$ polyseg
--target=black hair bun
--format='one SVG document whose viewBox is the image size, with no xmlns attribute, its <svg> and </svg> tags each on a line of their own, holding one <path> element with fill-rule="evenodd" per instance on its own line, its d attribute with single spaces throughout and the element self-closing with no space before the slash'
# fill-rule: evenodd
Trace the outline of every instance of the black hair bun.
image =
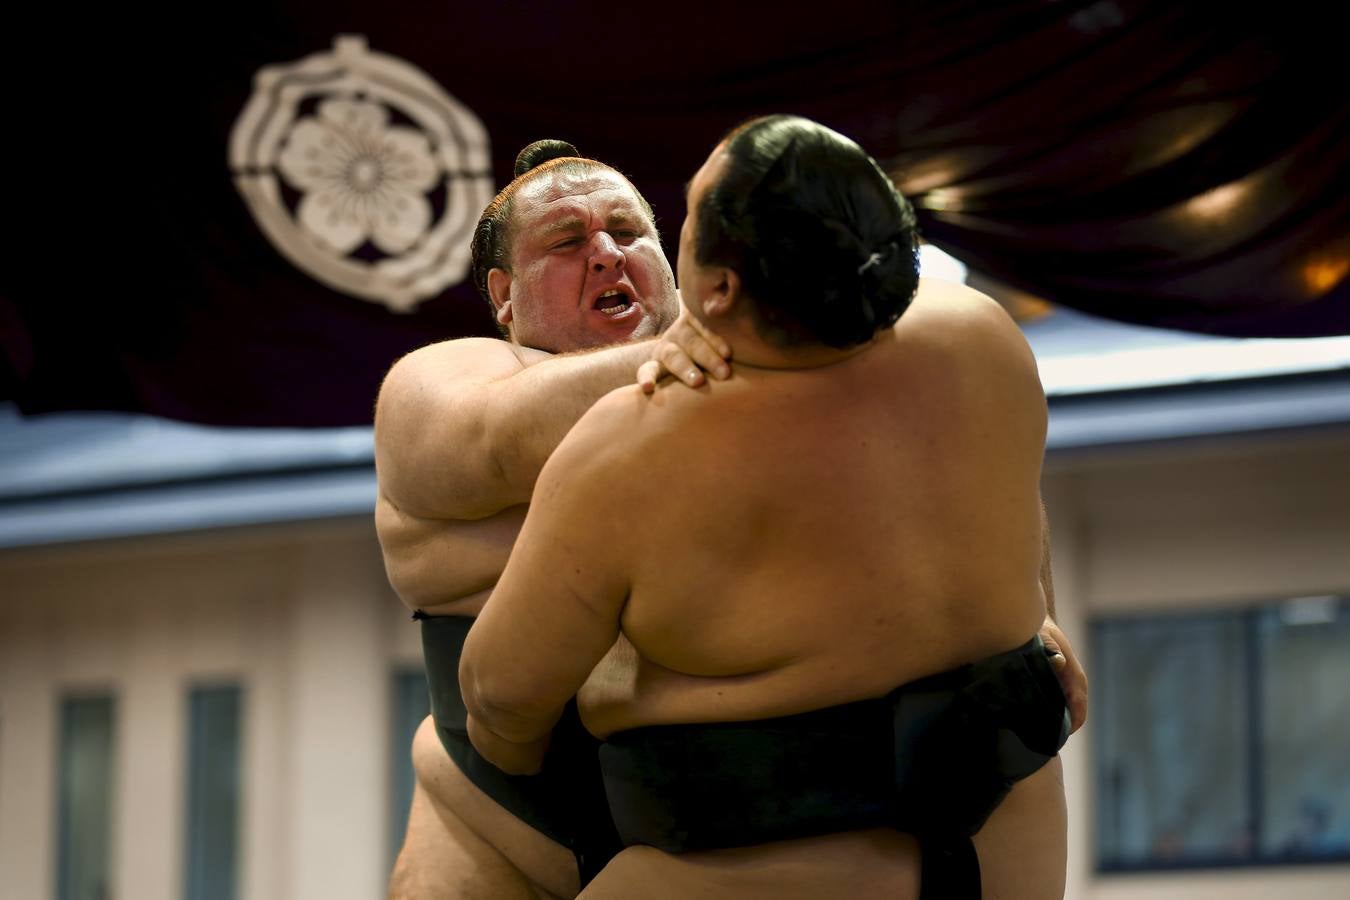
<svg viewBox="0 0 1350 900">
<path fill-rule="evenodd" d="M 530 144 L 520 151 L 516 159 L 514 169 L 514 177 L 518 177 L 538 166 L 551 160 L 564 157 L 575 157 L 580 155 L 575 146 L 567 142 L 554 139 L 543 139 Z"/>
</svg>

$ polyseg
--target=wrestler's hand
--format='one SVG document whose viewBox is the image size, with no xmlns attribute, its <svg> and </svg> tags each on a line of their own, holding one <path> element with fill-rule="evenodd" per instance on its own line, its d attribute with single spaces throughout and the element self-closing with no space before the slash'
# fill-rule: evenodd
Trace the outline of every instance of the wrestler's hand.
<svg viewBox="0 0 1350 900">
<path fill-rule="evenodd" d="M 1053 620 L 1047 617 L 1039 634 L 1049 654 L 1052 667 L 1056 672 L 1067 701 L 1071 720 L 1071 733 L 1078 730 L 1086 721 L 1088 709 L 1088 680 L 1085 672 L 1063 632 Z"/>
<path fill-rule="evenodd" d="M 466 720 L 468 735 L 472 744 L 479 754 L 508 775 L 533 775 L 539 773 L 551 738 L 551 732 L 538 740 L 526 743 L 518 743 L 506 740 L 479 723 L 473 716 L 469 715 Z"/>
<path fill-rule="evenodd" d="M 705 381 L 705 371 L 721 381 L 730 378 L 731 370 L 727 361 L 731 358 L 731 349 L 727 342 L 696 319 L 686 309 L 682 309 L 680 316 L 655 342 L 650 359 L 638 368 L 637 381 L 645 393 L 653 393 L 659 378 L 668 373 L 690 387 L 700 387 Z"/>
</svg>

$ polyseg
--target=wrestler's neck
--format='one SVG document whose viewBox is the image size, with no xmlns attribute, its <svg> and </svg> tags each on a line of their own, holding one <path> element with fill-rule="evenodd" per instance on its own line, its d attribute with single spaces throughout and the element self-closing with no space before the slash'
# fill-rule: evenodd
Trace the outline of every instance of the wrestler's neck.
<svg viewBox="0 0 1350 900">
<path fill-rule="evenodd" d="M 765 339 L 751 321 L 743 320 L 736 323 L 733 333 L 723 333 L 733 349 L 733 366 L 755 369 L 788 371 L 814 369 L 831 366 L 859 356 L 893 335 L 891 329 L 883 329 L 870 340 L 847 348 L 839 348 L 818 344 L 801 344 L 784 346 Z M 726 328 L 727 322 L 714 323 L 713 328 Z"/>
</svg>

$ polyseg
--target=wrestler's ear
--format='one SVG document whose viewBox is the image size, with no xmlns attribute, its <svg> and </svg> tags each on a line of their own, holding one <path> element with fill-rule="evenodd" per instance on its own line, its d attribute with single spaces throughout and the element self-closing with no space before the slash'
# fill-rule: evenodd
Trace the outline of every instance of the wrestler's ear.
<svg viewBox="0 0 1350 900">
<path fill-rule="evenodd" d="M 725 317 L 734 309 L 741 296 L 741 282 L 737 273 L 729 268 L 718 268 L 713 288 L 707 292 L 702 299 L 703 313 L 710 318 Z"/>
<path fill-rule="evenodd" d="M 512 320 L 513 316 L 510 294 L 511 276 L 505 269 L 493 268 L 488 272 L 487 283 L 488 293 L 495 315 L 496 321 L 505 328 Z"/>
</svg>

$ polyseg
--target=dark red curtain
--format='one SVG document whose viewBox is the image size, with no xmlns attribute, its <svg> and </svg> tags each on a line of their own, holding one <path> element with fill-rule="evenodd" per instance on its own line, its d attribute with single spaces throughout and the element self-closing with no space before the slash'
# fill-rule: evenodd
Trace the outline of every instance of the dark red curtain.
<svg viewBox="0 0 1350 900">
<path fill-rule="evenodd" d="M 218 424 L 322 426 L 368 422 L 380 378 L 398 355 L 433 340 L 493 332 L 482 302 L 467 282 L 445 285 L 404 313 L 356 296 L 308 273 L 278 250 L 237 189 L 228 146 L 261 70 L 331 50 L 338 35 L 361 35 L 369 49 L 417 68 L 481 120 L 491 147 L 479 175 L 504 185 L 516 150 L 536 137 L 562 137 L 629 174 L 654 204 L 666 235 L 676 234 L 683 212 L 682 186 L 722 132 L 750 115 L 783 111 L 813 116 L 855 138 L 885 165 L 919 208 L 924 235 L 983 273 L 1050 301 L 1121 320 L 1232 335 L 1305 336 L 1350 332 L 1350 110 L 1337 57 L 1344 39 L 1306 0 L 1259 8 L 1121 0 L 991 3 L 684 4 L 241 2 L 180 10 L 177 18 L 104 12 L 102 21 L 51 17 L 15 24 L 6 69 L 13 92 L 6 132 L 5 254 L 0 276 L 0 395 L 28 413 L 67 409 L 121 409 Z M 433 218 L 448 216 L 457 200 L 448 174 L 425 192 Z M 396 103 L 385 110 L 391 126 L 417 126 Z M 368 241 L 349 253 L 357 263 L 381 255 Z M 316 115 L 312 99 L 298 106 L 300 118 Z"/>
</svg>

